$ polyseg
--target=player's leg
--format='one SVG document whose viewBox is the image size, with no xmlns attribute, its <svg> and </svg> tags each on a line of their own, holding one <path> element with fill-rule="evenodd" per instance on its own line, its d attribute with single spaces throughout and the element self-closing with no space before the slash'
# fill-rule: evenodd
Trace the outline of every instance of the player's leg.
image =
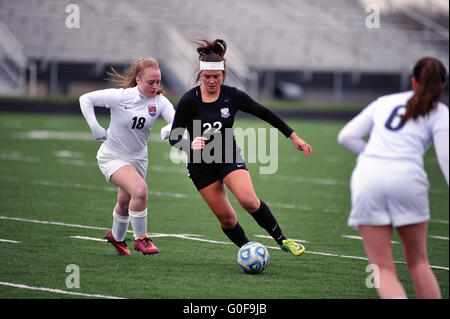
<svg viewBox="0 0 450 319">
<path fill-rule="evenodd" d="M 131 199 L 131 195 L 124 189 L 122 187 L 118 187 L 118 189 L 117 202 L 115 207 L 114 210 L 117 214 L 124 217 L 128 216 L 129 204 Z"/>
<path fill-rule="evenodd" d="M 437 281 L 429 265 L 426 246 L 426 240 L 428 225 L 429 224 L 426 222 L 398 227 L 396 228 L 401 238 L 403 245 L 405 258 L 409 272 L 413 281 L 417 299 L 418 298 L 431 299 L 440 299 L 441 297 L 440 289 Z"/>
<path fill-rule="evenodd" d="M 105 239 L 109 242 L 115 247 L 118 254 L 127 256 L 131 255 L 131 254 L 125 242 L 126 233 L 128 229 L 129 222 L 128 207 L 129 202 L 131 198 L 130 194 L 123 189 L 124 188 L 119 187 L 118 190 L 117 202 L 113 212 L 113 224 L 112 229 L 107 231 L 105 235 Z"/>
<path fill-rule="evenodd" d="M 244 209 L 251 214 L 257 223 L 269 233 L 282 248 L 283 250 L 288 251 L 297 256 L 303 253 L 305 249 L 303 246 L 291 240 L 288 240 L 282 231 L 277 221 L 267 205 L 257 197 L 248 171 L 243 169 L 237 169 L 226 175 L 223 180 L 225 184 L 230 190 Z"/>
<path fill-rule="evenodd" d="M 111 175 L 110 180 L 125 192 L 129 194 L 130 198 L 128 205 L 128 214 L 133 228 L 135 241 L 134 244 L 135 249 L 140 251 L 145 254 L 152 254 L 160 252 L 147 236 L 147 211 L 148 187 L 145 181 L 139 173 L 130 165 L 124 165 Z M 122 195 L 127 196 L 122 193 Z"/>
<path fill-rule="evenodd" d="M 221 180 L 217 180 L 217 181 L 199 190 L 199 192 L 205 201 L 217 218 L 221 225 L 222 229 L 229 239 L 239 247 L 248 242 L 248 240 L 242 228 L 238 223 L 236 214 L 228 199 L 226 190 Z"/>
<path fill-rule="evenodd" d="M 128 228 L 129 222 L 129 218 L 128 209 L 131 196 L 128 192 L 123 189 L 124 188 L 119 187 L 118 190 L 117 202 L 113 212 L 113 221 L 112 234 L 115 239 L 119 242 L 124 241 Z"/>
<path fill-rule="evenodd" d="M 397 277 L 395 266 L 393 260 L 391 245 L 392 233 L 392 225 L 382 226 L 360 225 L 359 228 L 360 233 L 363 239 L 364 247 L 369 260 L 369 263 L 377 266 L 379 270 L 379 287 L 377 290 L 380 298 L 406 298 L 406 294 L 400 282 Z"/>
<path fill-rule="evenodd" d="M 139 212 L 143 211 L 147 209 L 148 191 L 147 185 L 145 181 L 136 171 L 131 165 L 124 165 L 111 175 L 110 181 L 117 185 L 125 191 L 130 195 L 129 210 Z"/>
</svg>

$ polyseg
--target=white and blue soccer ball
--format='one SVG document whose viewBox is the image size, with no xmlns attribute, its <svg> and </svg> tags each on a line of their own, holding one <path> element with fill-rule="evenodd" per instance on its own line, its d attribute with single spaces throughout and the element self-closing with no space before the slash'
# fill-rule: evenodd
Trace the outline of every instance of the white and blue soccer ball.
<svg viewBox="0 0 450 319">
<path fill-rule="evenodd" d="M 240 267 L 247 273 L 252 274 L 257 274 L 262 272 L 268 267 L 269 263 L 269 253 L 265 246 L 260 243 L 256 242 L 248 242 L 239 249 L 237 256 L 237 262 Z"/>
</svg>

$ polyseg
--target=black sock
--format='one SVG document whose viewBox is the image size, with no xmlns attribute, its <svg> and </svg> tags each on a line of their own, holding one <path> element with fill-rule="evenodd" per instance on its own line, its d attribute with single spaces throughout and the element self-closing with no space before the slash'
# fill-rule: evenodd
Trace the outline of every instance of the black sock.
<svg viewBox="0 0 450 319">
<path fill-rule="evenodd" d="M 261 202 L 260 208 L 255 212 L 250 214 L 262 228 L 264 228 L 275 240 L 279 245 L 282 245 L 282 241 L 287 238 L 283 234 L 275 218 L 268 207 L 263 201 L 259 201 Z"/>
<path fill-rule="evenodd" d="M 223 232 L 224 232 L 231 241 L 239 247 L 243 246 L 245 243 L 249 242 L 248 238 L 246 236 L 244 231 L 238 222 L 235 227 L 231 229 L 225 229 L 222 227 Z"/>
</svg>

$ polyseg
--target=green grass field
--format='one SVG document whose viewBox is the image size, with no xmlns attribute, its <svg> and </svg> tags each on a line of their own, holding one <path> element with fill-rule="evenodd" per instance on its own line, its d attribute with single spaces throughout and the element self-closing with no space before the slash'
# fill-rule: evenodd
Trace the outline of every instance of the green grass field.
<svg viewBox="0 0 450 319">
<path fill-rule="evenodd" d="M 170 144 L 157 140 L 162 121 L 158 121 L 149 145 L 150 163 L 147 180 L 149 186 L 148 229 L 161 253 L 153 256 L 145 256 L 132 250 L 132 257 L 119 257 L 112 246 L 102 240 L 105 232 L 112 224 L 112 213 L 116 198 L 116 187 L 106 183 L 97 166 L 95 158 L 100 142 L 92 141 L 88 127 L 81 115 L 0 114 L 0 298 L 89 298 L 114 296 L 128 298 L 232 299 L 239 298 L 292 299 L 368 299 L 377 298 L 376 289 L 366 288 L 367 262 L 358 232 L 347 227 L 346 222 L 350 206 L 349 179 L 356 157 L 336 143 L 336 136 L 344 122 L 315 122 L 287 121 L 300 136 L 310 143 L 313 149 L 313 156 L 308 160 L 279 134 L 278 171 L 272 175 L 259 175 L 259 163 L 248 164 L 256 192 L 271 208 L 284 232 L 288 237 L 305 241 L 307 252 L 298 259 L 276 248 L 276 244 L 257 224 L 230 195 L 231 202 L 248 237 L 267 245 L 270 255 L 270 266 L 260 275 L 245 275 L 236 264 L 237 247 L 229 243 L 212 213 L 197 193 L 188 177 L 183 163 L 173 164 L 169 158 Z M 428 250 L 430 262 L 439 282 L 443 298 L 449 298 L 449 208 L 448 189 L 431 148 L 424 160 L 431 185 L 429 196 L 432 216 L 429 226 Z M 405 265 L 399 237 L 395 234 L 393 248 L 399 277 L 410 298 L 414 298 L 414 290 Z M 73 263 L 79 267 L 80 288 L 68 288 L 65 281 L 71 274 L 65 268 Z M 238 120 L 234 127 L 266 127 L 262 121 Z M 128 246 L 132 247 L 132 232 L 127 235 Z M 109 119 L 104 117 L 100 120 L 106 127 Z"/>
</svg>

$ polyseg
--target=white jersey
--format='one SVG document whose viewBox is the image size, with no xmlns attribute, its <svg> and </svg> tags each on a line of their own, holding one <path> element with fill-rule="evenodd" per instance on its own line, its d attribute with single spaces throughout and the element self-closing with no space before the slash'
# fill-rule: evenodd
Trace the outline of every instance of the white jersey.
<svg viewBox="0 0 450 319">
<path fill-rule="evenodd" d="M 163 94 L 158 94 L 152 98 L 148 98 L 141 94 L 137 87 L 121 89 L 108 89 L 91 92 L 84 95 L 84 97 L 88 98 L 95 106 L 106 107 L 110 109 L 110 124 L 107 130 L 107 137 L 104 143 L 109 148 L 127 157 L 134 158 L 138 158 L 147 157 L 147 145 L 150 137 L 151 129 L 159 116 L 163 116 L 164 120 L 168 123 L 172 123 L 175 112 L 174 108 L 170 101 Z"/>
<path fill-rule="evenodd" d="M 405 114 L 407 101 L 413 96 L 413 91 L 382 96 L 370 104 L 360 113 L 342 128 L 338 136 L 338 142 L 353 152 L 359 154 L 357 164 L 354 169 L 350 180 L 351 198 L 352 207 L 348 221 L 350 227 L 357 228 L 361 225 L 371 225 L 375 226 L 388 225 L 399 227 L 406 225 L 421 223 L 429 220 L 430 216 L 428 197 L 429 184 L 426 173 L 423 167 L 423 157 L 430 144 L 434 142 L 437 158 L 448 185 L 449 131 L 449 113 L 448 108 L 440 102 L 430 113 L 415 120 L 411 119 L 405 122 L 401 121 L 401 116 Z M 367 144 L 362 138 L 370 133 Z"/>
<path fill-rule="evenodd" d="M 367 156 L 381 157 L 385 158 L 410 160 L 418 164 L 423 168 L 423 156 L 438 132 L 445 132 L 448 136 L 449 126 L 449 114 L 448 107 L 442 103 L 438 103 L 437 107 L 426 116 L 420 116 L 417 120 L 410 119 L 405 123 L 401 121 L 401 116 L 405 114 L 407 101 L 412 97 L 413 91 L 404 92 L 380 97 L 370 104 L 359 114 L 343 128 L 339 135 L 340 142 L 356 153 L 360 153 L 360 158 Z M 361 138 L 370 132 L 370 136 L 367 144 L 361 140 L 355 144 L 351 145 L 346 145 L 345 141 L 346 137 L 351 136 L 357 138 Z"/>
</svg>

